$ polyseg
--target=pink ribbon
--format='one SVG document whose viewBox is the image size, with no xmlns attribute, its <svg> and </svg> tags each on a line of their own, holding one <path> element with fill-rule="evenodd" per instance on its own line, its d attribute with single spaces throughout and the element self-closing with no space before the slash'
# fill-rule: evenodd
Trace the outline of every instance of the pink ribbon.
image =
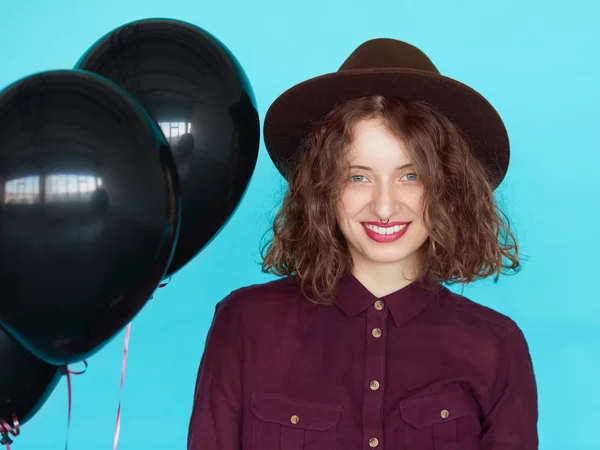
<svg viewBox="0 0 600 450">
<path fill-rule="evenodd" d="M 120 391 L 115 431 L 114 438 L 113 450 L 117 449 L 119 437 L 120 429 L 121 401 L 124 379 L 126 367 L 126 362 L 128 353 L 129 339 L 130 338 L 131 322 L 126 329 L 124 345 L 124 350 L 122 364 L 121 378 L 120 387 Z"/>
<path fill-rule="evenodd" d="M 4 419 L 0 417 L 0 445 L 6 445 L 6 449 L 10 450 L 10 444 L 14 441 L 8 436 L 9 434 L 15 437 L 20 434 L 20 429 L 19 422 L 15 414 L 12 414 L 13 424 L 12 426 L 7 423 Z"/>
<path fill-rule="evenodd" d="M 69 369 L 68 366 L 64 366 L 63 369 L 67 379 L 68 395 L 68 415 L 67 432 L 67 436 L 65 444 L 65 450 L 67 450 L 68 446 L 68 441 L 70 429 L 71 414 L 72 408 L 72 398 L 71 375 L 79 375 L 84 374 L 88 367 L 88 364 L 86 360 L 84 360 L 85 368 L 83 371 L 76 372 Z"/>
<path fill-rule="evenodd" d="M 120 387 L 119 400 L 116 421 L 115 434 L 114 432 L 113 450 L 117 450 L 119 438 L 120 430 L 121 406 L 122 393 L 125 374 L 128 351 L 129 341 L 130 337 L 131 323 L 127 325 L 124 342 L 124 349 L 122 362 L 122 366 Z M 159 284 L 157 288 L 163 288 L 169 283 L 171 278 L 169 277 L 166 281 Z"/>
</svg>

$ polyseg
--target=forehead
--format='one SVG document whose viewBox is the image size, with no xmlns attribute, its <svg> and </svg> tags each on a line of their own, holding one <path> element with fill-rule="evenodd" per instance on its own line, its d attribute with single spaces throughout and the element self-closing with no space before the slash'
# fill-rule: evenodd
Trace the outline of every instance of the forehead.
<svg viewBox="0 0 600 450">
<path fill-rule="evenodd" d="M 367 165 L 380 165 L 385 166 L 391 164 L 405 164 L 410 162 L 410 156 L 405 142 L 389 130 L 389 128 L 382 119 L 364 119 L 356 123 L 353 129 L 353 138 L 348 150 L 346 158 L 350 164 L 359 163 Z"/>
</svg>

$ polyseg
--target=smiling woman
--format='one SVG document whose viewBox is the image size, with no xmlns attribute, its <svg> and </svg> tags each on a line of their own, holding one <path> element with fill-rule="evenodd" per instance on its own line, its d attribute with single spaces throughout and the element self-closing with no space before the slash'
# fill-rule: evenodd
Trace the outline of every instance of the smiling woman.
<svg viewBox="0 0 600 450">
<path fill-rule="evenodd" d="M 537 387 L 528 347 L 522 331 L 512 319 L 450 291 L 444 284 L 467 282 L 519 269 L 517 244 L 503 213 L 497 208 L 493 192 L 504 176 L 508 161 L 508 143 L 502 122 L 490 105 L 470 88 L 440 75 L 426 56 L 412 45 L 389 39 L 379 39 L 362 44 L 345 62 L 339 72 L 309 80 L 286 91 L 270 107 L 265 120 L 265 142 L 272 159 L 290 185 L 274 222 L 272 238 L 264 248 L 263 270 L 281 276 L 279 280 L 237 289 L 218 304 L 199 370 L 187 449 L 192 450 L 308 450 L 384 448 L 403 450 L 537 450 Z"/>
<path fill-rule="evenodd" d="M 355 126 L 353 141 L 344 159 L 350 164 L 350 173 L 348 179 L 343 185 L 337 209 L 337 223 L 344 237 L 353 262 L 354 273 L 368 271 L 369 265 L 385 263 L 403 277 L 413 277 L 416 264 L 417 250 L 424 244 L 428 234 L 423 222 L 423 213 L 422 208 L 424 188 L 411 162 L 410 154 L 401 140 L 395 136 L 383 120 L 376 118 L 359 121 Z M 385 100 L 377 98 L 370 101 L 376 104 Z M 346 105 L 347 109 L 355 105 Z"/>
</svg>

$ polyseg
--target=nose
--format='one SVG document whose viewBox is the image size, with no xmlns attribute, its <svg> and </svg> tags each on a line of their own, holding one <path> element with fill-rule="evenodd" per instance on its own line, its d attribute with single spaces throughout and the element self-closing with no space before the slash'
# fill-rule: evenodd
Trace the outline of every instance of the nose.
<svg viewBox="0 0 600 450">
<path fill-rule="evenodd" d="M 379 183 L 373 191 L 373 196 L 372 203 L 375 215 L 384 220 L 388 219 L 396 212 L 397 206 L 397 193 L 392 184 L 386 183 Z"/>
</svg>

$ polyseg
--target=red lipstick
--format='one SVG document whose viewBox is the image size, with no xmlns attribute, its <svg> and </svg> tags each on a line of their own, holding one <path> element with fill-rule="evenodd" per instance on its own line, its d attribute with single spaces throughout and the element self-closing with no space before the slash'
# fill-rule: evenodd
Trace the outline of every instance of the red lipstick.
<svg viewBox="0 0 600 450">
<path fill-rule="evenodd" d="M 365 231 L 368 237 L 377 242 L 382 243 L 387 243 L 396 241 L 404 235 L 408 229 L 410 222 L 390 222 L 385 224 L 381 224 L 381 222 L 363 222 L 362 224 Z M 393 232 L 390 234 L 381 234 L 373 230 L 365 225 L 377 226 L 380 230 L 392 228 L 395 226 L 399 226 L 401 227 L 399 231 Z"/>
</svg>

